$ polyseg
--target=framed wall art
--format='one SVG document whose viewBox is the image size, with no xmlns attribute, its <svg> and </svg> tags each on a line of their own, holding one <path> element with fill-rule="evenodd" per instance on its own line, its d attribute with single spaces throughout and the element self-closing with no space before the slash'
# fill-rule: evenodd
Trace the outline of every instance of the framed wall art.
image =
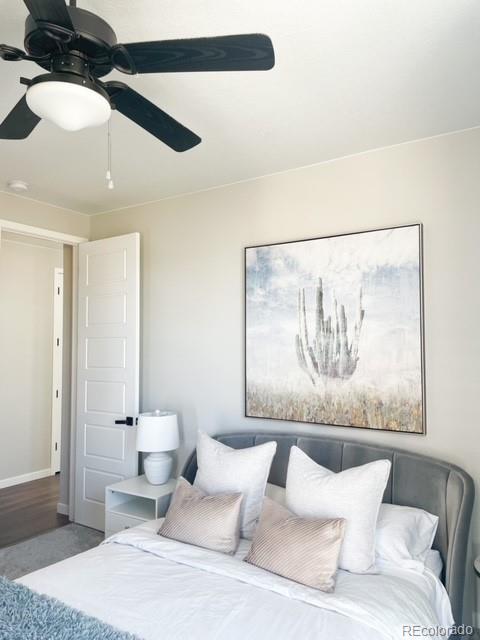
<svg viewBox="0 0 480 640">
<path fill-rule="evenodd" d="M 416 224 L 406 226 L 245 248 L 245 352 L 246 392 L 245 413 L 247 417 L 265 418 L 423 434 L 425 430 L 424 355 L 422 264 L 422 225 Z"/>
</svg>

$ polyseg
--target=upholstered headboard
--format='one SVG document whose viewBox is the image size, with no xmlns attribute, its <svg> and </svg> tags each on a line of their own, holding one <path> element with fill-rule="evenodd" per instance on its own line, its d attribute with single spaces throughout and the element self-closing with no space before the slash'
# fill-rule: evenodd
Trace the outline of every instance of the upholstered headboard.
<svg viewBox="0 0 480 640">
<path fill-rule="evenodd" d="M 467 545 L 474 495 L 474 486 L 471 477 L 460 468 L 439 460 L 392 448 L 381 447 L 353 441 L 316 436 L 284 433 L 240 433 L 215 436 L 219 441 L 234 448 L 245 448 L 273 440 L 277 441 L 277 451 L 272 465 L 269 482 L 285 487 L 289 451 L 292 445 L 298 446 L 318 463 L 336 472 L 379 459 L 389 459 L 392 463 L 392 470 L 384 496 L 384 502 L 421 508 L 440 517 L 434 547 L 440 551 L 444 565 L 443 580 L 450 597 L 454 617 L 457 623 L 461 622 L 466 563 Z M 195 450 L 185 464 L 183 476 L 192 483 L 198 470 Z"/>
</svg>

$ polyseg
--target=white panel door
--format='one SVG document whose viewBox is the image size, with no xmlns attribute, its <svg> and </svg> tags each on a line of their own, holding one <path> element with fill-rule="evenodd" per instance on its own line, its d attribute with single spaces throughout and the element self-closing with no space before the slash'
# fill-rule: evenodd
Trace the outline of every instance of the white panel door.
<svg viewBox="0 0 480 640">
<path fill-rule="evenodd" d="M 105 486 L 138 474 L 138 455 L 135 448 L 136 429 L 134 425 L 139 407 L 139 354 L 140 250 L 140 237 L 138 233 L 79 244 L 78 331 L 75 502 L 74 516 L 75 522 L 104 531 L 104 506 Z M 128 417 L 133 417 L 133 425 L 115 423 Z"/>
</svg>

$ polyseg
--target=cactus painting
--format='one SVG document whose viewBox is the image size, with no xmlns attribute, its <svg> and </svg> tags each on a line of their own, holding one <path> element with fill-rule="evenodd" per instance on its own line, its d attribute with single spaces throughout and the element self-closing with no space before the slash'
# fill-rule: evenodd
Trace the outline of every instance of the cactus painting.
<svg viewBox="0 0 480 640">
<path fill-rule="evenodd" d="M 315 293 L 315 328 L 313 342 L 309 340 L 305 303 L 305 289 L 299 289 L 298 296 L 298 312 L 299 328 L 295 338 L 295 344 L 298 362 L 300 367 L 307 375 L 314 387 L 318 378 L 327 377 L 349 379 L 355 371 L 357 366 L 360 334 L 365 311 L 362 307 L 362 288 L 359 291 L 358 315 L 354 327 L 352 340 L 349 342 L 346 312 L 343 304 L 338 308 L 337 300 L 334 298 L 334 317 L 325 318 L 323 302 L 323 285 L 320 277 Z"/>
<path fill-rule="evenodd" d="M 246 248 L 246 416 L 267 418 L 344 426 L 424 433 L 424 402 L 421 225 L 349 234 L 311 240 Z"/>
</svg>

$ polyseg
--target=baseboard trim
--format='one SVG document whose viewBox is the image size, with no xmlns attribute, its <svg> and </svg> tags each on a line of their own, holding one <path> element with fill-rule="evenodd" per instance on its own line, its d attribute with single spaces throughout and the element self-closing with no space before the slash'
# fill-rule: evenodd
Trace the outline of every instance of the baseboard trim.
<svg viewBox="0 0 480 640">
<path fill-rule="evenodd" d="M 69 516 L 69 505 L 64 503 L 57 503 L 57 513 L 60 513 L 58 514 Z"/>
<path fill-rule="evenodd" d="M 20 484 L 44 478 L 52 475 L 50 468 L 41 470 L 21 475 L 0 480 L 0 489 L 6 488 Z"/>
</svg>

